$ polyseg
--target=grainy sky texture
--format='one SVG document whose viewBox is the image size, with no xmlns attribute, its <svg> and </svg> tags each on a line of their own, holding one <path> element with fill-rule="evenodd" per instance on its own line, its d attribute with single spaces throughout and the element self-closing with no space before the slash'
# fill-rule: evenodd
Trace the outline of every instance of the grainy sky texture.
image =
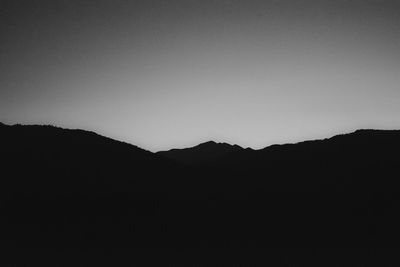
<svg viewBox="0 0 400 267">
<path fill-rule="evenodd" d="M 342 0 L 291 1 L 285 0 L 253 1 L 197 0 L 169 1 L 165 0 L 125 1 L 117 0 L 103 1 L 46 0 L 36 1 L 0 1 L 0 121 L 11 124 L 54 124 L 62 127 L 87 129 L 155 151 L 178 147 L 191 146 L 210 139 L 259 148 L 275 143 L 283 143 L 326 137 L 360 128 L 400 128 L 400 1 Z"/>
</svg>

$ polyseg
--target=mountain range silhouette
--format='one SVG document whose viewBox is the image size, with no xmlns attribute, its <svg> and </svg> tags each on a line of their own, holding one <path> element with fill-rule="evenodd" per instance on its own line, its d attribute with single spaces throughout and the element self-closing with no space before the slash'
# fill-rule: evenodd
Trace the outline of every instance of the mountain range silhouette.
<svg viewBox="0 0 400 267">
<path fill-rule="evenodd" d="M 88 131 L 64 129 L 52 126 L 0 125 L 1 169 L 0 189 L 1 209 L 0 220 L 1 244 L 7 254 L 16 258 L 23 247 L 26 253 L 38 254 L 43 249 L 53 251 L 53 257 L 65 257 L 65 252 L 99 249 L 106 251 L 120 249 L 141 251 L 132 263 L 139 265 L 159 265 L 171 261 L 175 252 L 192 248 L 179 256 L 183 267 L 199 257 L 198 264 L 221 263 L 231 266 L 238 263 L 264 266 L 268 264 L 280 265 L 282 257 L 299 265 L 301 261 L 290 258 L 307 248 L 317 249 L 318 255 L 303 260 L 304 265 L 320 265 L 320 260 L 332 257 L 322 265 L 335 266 L 344 261 L 360 265 L 375 260 L 380 263 L 380 257 L 366 257 L 361 260 L 357 253 L 344 253 L 345 248 L 355 248 L 362 253 L 371 249 L 378 251 L 396 247 L 400 236 L 400 188 L 399 173 L 400 130 L 359 130 L 325 139 L 270 146 L 257 150 L 211 141 L 189 148 L 153 153 L 127 143 L 117 141 Z M 218 250 L 222 253 L 200 256 L 195 252 L 203 249 Z M 168 253 L 169 260 L 143 256 L 156 253 Z M 248 253 L 262 249 L 262 253 L 250 257 Z M 99 257 L 96 265 L 110 265 Z M 128 254 L 120 257 L 122 262 L 129 259 Z M 84 256 L 74 253 L 78 260 L 83 260 Z M 230 261 L 223 255 L 229 252 Z M 239 257 L 245 250 L 247 256 Z"/>
</svg>

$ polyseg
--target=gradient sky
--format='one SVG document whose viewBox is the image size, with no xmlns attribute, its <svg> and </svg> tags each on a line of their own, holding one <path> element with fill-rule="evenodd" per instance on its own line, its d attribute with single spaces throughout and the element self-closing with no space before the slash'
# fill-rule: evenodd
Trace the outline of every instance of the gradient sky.
<svg viewBox="0 0 400 267">
<path fill-rule="evenodd" d="M 279 0 L 250 1 L 200 0 L 169 1 L 165 0 L 127 1 L 116 0 L 104 1 L 45 0 L 37 1 L 0 1 L 0 121 L 10 124 L 53 124 L 63 127 L 88 129 L 113 138 L 129 142 L 152 151 L 191 146 L 207 140 L 223 141 L 247 147 L 259 148 L 274 144 L 326 137 L 360 128 L 400 128 L 400 1 L 340 0 L 293 1 Z"/>
</svg>

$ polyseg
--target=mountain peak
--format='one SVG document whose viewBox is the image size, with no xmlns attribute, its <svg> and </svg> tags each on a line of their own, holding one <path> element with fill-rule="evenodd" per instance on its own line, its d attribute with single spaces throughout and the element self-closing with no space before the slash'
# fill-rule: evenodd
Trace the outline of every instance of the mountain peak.
<svg viewBox="0 0 400 267">
<path fill-rule="evenodd" d="M 211 140 L 206 142 L 201 143 L 193 147 L 180 149 L 172 149 L 168 151 L 161 151 L 157 153 L 161 155 L 179 162 L 188 164 L 199 163 L 211 163 L 224 157 L 230 153 L 243 149 L 243 148 L 237 145 L 233 145 L 223 142 L 222 143 Z"/>
<path fill-rule="evenodd" d="M 205 146 L 212 146 L 217 144 L 218 143 L 212 140 L 211 140 L 209 141 L 208 141 L 201 143 L 194 147 Z"/>
<path fill-rule="evenodd" d="M 230 144 L 225 142 L 218 142 L 212 140 L 205 142 L 201 143 L 198 145 L 194 147 L 191 148 L 209 148 L 213 147 L 221 149 L 226 148 L 231 148 L 240 149 L 243 147 L 239 147 L 241 146 L 235 144 L 233 145 Z"/>
</svg>

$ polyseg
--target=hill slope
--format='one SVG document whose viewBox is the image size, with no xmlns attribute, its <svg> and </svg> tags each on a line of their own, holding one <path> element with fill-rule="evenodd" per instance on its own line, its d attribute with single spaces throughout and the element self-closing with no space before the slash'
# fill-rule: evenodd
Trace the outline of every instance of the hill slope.
<svg viewBox="0 0 400 267">
<path fill-rule="evenodd" d="M 81 130 L 72 130 L 49 126 L 24 126 L 20 125 L 8 126 L 2 124 L 0 128 L 0 144 L 2 151 L 3 173 L 7 174 L 2 181 L 3 185 L 0 189 L 9 192 L 39 192 L 52 194 L 74 192 L 84 193 L 122 191 L 135 191 L 141 186 L 140 190 L 145 190 L 144 186 L 149 185 L 150 180 L 156 177 L 158 173 L 169 167 L 170 163 L 166 160 L 150 152 L 132 145 L 101 136 L 95 133 Z M 157 188 L 157 183 L 151 186 Z M 156 164 L 158 168 L 152 168 Z"/>
</svg>

